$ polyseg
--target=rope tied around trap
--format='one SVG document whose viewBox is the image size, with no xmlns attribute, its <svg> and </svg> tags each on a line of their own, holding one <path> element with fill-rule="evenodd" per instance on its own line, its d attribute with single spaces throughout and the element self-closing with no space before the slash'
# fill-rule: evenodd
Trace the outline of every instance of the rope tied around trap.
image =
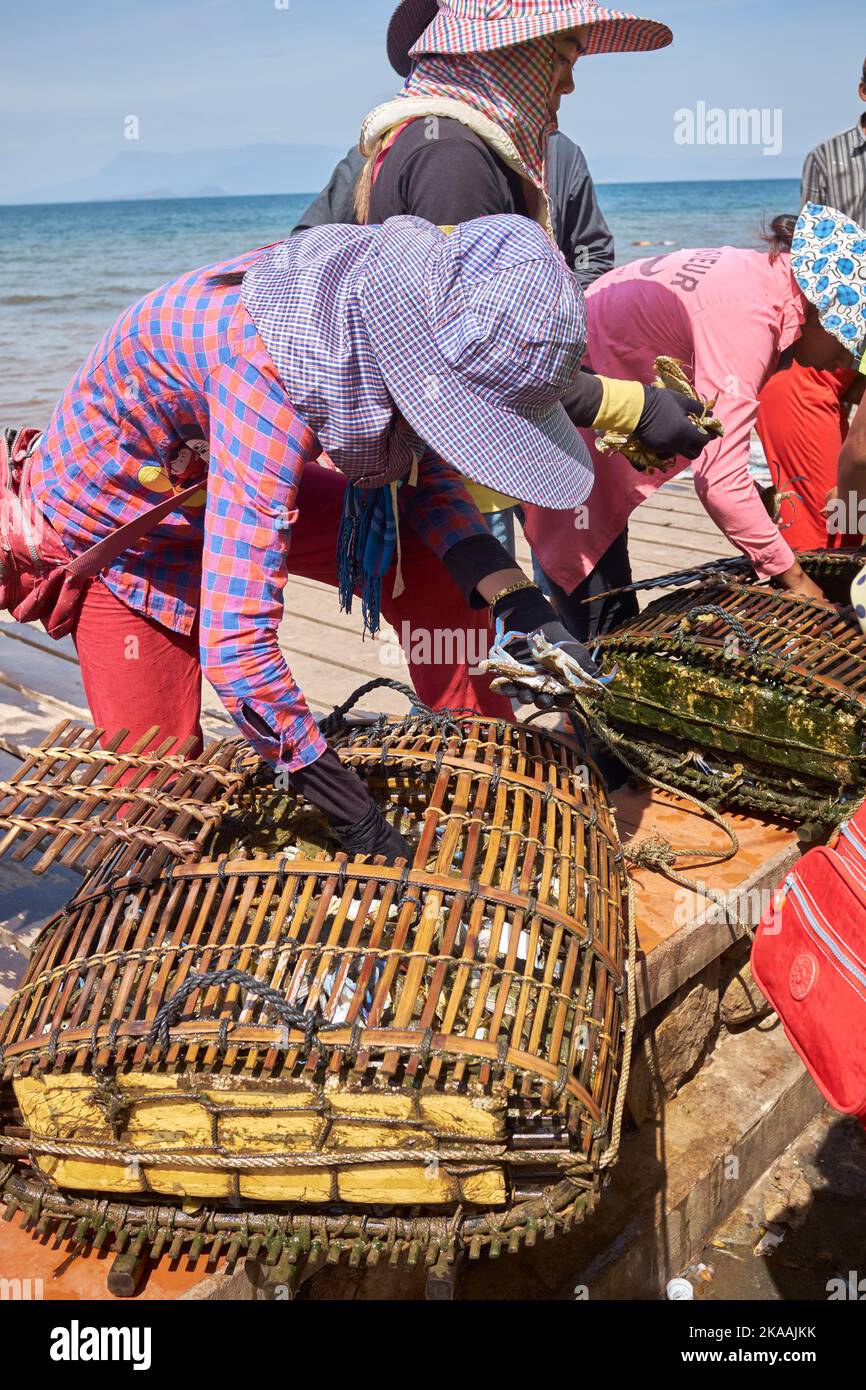
<svg viewBox="0 0 866 1390">
<path fill-rule="evenodd" d="M 236 968 L 190 975 L 184 983 L 158 1010 L 148 1040 L 149 1045 L 165 1053 L 169 1051 L 171 1027 L 179 1021 L 183 1007 L 191 995 L 209 988 L 235 986 L 261 999 L 277 1016 L 287 1028 L 294 1028 L 303 1033 L 307 1050 L 311 1048 L 317 1026 L 316 1015 L 299 1009 L 289 1003 L 284 994 L 268 986 L 262 981 Z"/>
<path fill-rule="evenodd" d="M 681 647 L 692 636 L 694 626 L 707 625 L 716 620 L 728 627 L 751 661 L 754 669 L 758 670 L 762 660 L 766 655 L 758 638 L 751 636 L 741 621 L 719 604 L 705 604 L 692 607 L 683 617 L 676 630 L 676 638 Z"/>
</svg>

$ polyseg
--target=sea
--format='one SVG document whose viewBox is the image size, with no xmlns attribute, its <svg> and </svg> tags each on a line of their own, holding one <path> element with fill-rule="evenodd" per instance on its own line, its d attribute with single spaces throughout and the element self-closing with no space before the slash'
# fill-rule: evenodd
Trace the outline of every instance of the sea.
<svg viewBox="0 0 866 1390">
<path fill-rule="evenodd" d="M 44 426 L 65 387 L 113 319 L 144 294 L 186 270 L 219 261 L 287 236 L 314 195 L 303 194 L 18 206 L 0 206 L 0 428 L 10 424 Z M 800 190 L 797 180 L 599 184 L 598 199 L 614 234 L 618 263 L 684 248 L 724 245 L 759 247 L 762 230 L 776 214 L 798 211 Z"/>
</svg>

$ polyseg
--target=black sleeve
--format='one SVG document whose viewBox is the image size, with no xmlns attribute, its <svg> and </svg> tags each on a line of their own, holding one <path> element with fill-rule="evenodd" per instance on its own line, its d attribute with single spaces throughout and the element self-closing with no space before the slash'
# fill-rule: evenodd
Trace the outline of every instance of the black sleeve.
<svg viewBox="0 0 866 1390">
<path fill-rule="evenodd" d="M 478 139 L 445 137 L 421 140 L 413 130 L 411 146 L 403 150 L 400 143 L 410 134 L 408 130 L 388 153 L 373 192 L 370 221 L 381 221 L 397 212 L 419 216 L 437 225 L 453 225 L 479 217 L 518 211 L 508 179 L 494 154 Z"/>
<path fill-rule="evenodd" d="M 366 161 L 357 148 L 352 148 L 336 167 L 327 186 L 305 211 L 294 228 L 293 233 L 328 224 L 356 224 L 354 202 L 355 188 Z"/>
<path fill-rule="evenodd" d="M 450 576 L 471 608 L 483 608 L 486 602 L 477 591 L 476 585 L 483 579 L 497 572 L 519 568 L 511 555 L 491 533 L 480 533 L 457 542 L 443 557 L 443 563 Z"/>
<path fill-rule="evenodd" d="M 601 405 L 603 394 L 603 387 L 597 376 L 587 370 L 580 370 L 572 386 L 563 398 L 563 404 L 572 422 L 579 427 L 591 428 Z"/>
<path fill-rule="evenodd" d="M 584 289 L 605 272 L 613 268 L 615 260 L 613 236 L 599 206 L 595 188 L 582 151 L 564 135 L 557 133 L 551 139 L 550 176 L 558 243 L 579 282 Z"/>
<path fill-rule="evenodd" d="M 337 824 L 355 825 L 370 811 L 371 798 L 367 787 L 351 769 L 343 765 L 330 745 L 320 758 L 290 774 L 289 779 L 292 788 Z"/>
</svg>

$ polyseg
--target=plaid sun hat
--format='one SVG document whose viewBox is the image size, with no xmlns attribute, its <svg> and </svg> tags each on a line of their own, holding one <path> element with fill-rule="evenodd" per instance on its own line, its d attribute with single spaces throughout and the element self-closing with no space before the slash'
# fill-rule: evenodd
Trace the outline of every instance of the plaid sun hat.
<svg viewBox="0 0 866 1390">
<path fill-rule="evenodd" d="M 508 47 L 542 37 L 564 33 L 582 26 L 591 26 L 584 40 L 583 52 L 587 55 L 609 52 L 650 51 L 668 46 L 673 38 L 671 30 L 664 24 L 600 6 L 587 0 L 582 3 L 569 3 L 565 0 L 439 0 L 439 12 L 409 52 L 413 57 L 426 53 L 451 54 L 479 53 Z M 415 11 L 414 0 L 405 1 Z"/>
<path fill-rule="evenodd" d="M 560 510 L 582 505 L 592 487 L 593 473 L 588 451 L 560 401 L 580 368 L 586 340 L 586 310 L 582 292 L 562 256 L 539 226 L 520 216 L 504 215 L 463 222 L 449 236 L 416 217 L 394 217 L 383 224 L 381 241 L 363 288 L 362 309 L 371 343 L 390 394 L 409 425 L 444 460 L 472 480 L 517 499 Z"/>
<path fill-rule="evenodd" d="M 242 298 L 273 360 L 289 398 L 338 468 L 354 483 L 369 488 L 408 476 L 419 440 L 467 478 L 524 501 L 561 510 L 582 505 L 592 487 L 593 471 L 588 451 L 560 402 L 579 369 L 585 345 L 586 315 L 582 292 L 562 256 L 539 226 L 519 216 L 487 217 L 460 225 L 450 236 L 419 217 L 390 218 L 382 227 L 327 226 L 306 231 L 264 252 L 245 275 Z M 401 415 L 410 429 L 394 428 Z"/>
<path fill-rule="evenodd" d="M 866 230 L 835 209 L 807 202 L 797 223 L 792 244 L 791 268 L 798 286 L 809 301 L 817 308 L 822 326 L 859 358 L 866 350 Z"/>
</svg>

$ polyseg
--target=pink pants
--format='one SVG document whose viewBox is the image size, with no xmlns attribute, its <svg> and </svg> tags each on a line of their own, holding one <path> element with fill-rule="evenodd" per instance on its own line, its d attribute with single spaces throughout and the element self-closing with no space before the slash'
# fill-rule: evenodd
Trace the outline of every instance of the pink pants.
<svg viewBox="0 0 866 1390">
<path fill-rule="evenodd" d="M 193 737 L 201 750 L 201 672 L 197 628 L 187 637 L 172 631 L 123 603 L 100 581 L 91 584 L 83 601 L 73 637 L 81 665 L 83 684 L 94 723 L 110 735 L 123 727 L 130 732 L 122 747 L 129 747 L 153 726 L 160 726 L 160 739 Z M 382 581 L 382 613 L 400 638 L 415 636 L 404 644 L 411 681 L 421 701 L 436 709 L 468 709 L 491 717 L 512 718 L 512 704 L 490 690 L 487 677 L 471 674 L 469 663 L 455 659 L 460 653 L 485 654 L 489 631 L 486 610 L 471 610 L 436 556 L 405 523 L 401 524 L 402 565 L 406 591 L 397 599 L 392 598 L 393 572 Z M 315 466 L 305 468 L 298 496 L 298 520 L 291 531 L 289 573 L 336 586 L 336 543 L 346 483 L 340 474 Z M 417 641 L 418 635 L 448 633 L 445 641 Z M 352 678 L 347 676 L 347 696 Z"/>
</svg>

